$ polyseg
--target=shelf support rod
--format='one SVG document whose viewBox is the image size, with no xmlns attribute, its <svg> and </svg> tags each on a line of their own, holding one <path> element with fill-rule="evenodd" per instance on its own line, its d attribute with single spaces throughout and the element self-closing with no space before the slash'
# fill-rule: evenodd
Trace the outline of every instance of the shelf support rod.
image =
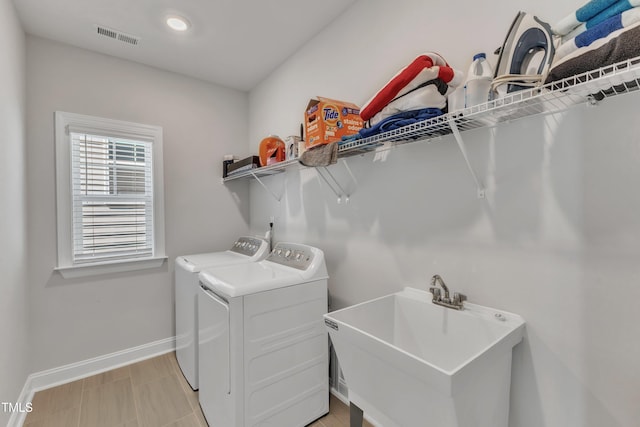
<svg viewBox="0 0 640 427">
<path fill-rule="evenodd" d="M 349 196 L 340 185 L 336 179 L 326 167 L 322 166 L 323 167 L 317 167 L 317 174 L 321 177 L 336 196 L 337 198 L 337 203 L 341 203 L 343 195 L 345 198 L 345 203 L 349 202 Z M 320 169 L 324 170 L 328 175 L 331 179 L 331 183 L 323 173 L 320 172 Z M 336 186 L 340 190 L 338 191 L 334 190 Z"/>
<path fill-rule="evenodd" d="M 256 174 L 252 169 L 250 173 L 253 177 L 277 202 L 280 202 L 282 196 L 277 196 Z"/>
<path fill-rule="evenodd" d="M 478 178 L 470 162 L 467 152 L 466 147 L 454 118 L 452 116 L 449 120 L 449 124 L 452 130 L 454 136 L 468 168 L 476 184 L 477 190 L 477 194 L 478 198 L 485 198 L 485 189 L 484 187 Z"/>
</svg>

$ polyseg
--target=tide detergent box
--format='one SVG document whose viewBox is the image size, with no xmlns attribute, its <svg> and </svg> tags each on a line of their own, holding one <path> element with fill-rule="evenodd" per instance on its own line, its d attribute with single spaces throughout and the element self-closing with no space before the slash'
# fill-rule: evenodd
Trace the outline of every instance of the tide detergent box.
<svg viewBox="0 0 640 427">
<path fill-rule="evenodd" d="M 305 114 L 305 145 L 307 149 L 317 145 L 340 141 L 342 136 L 356 134 L 363 126 L 363 121 L 360 116 L 360 108 L 356 105 L 351 103 L 320 97 L 316 99 L 311 99 L 307 106 Z"/>
</svg>

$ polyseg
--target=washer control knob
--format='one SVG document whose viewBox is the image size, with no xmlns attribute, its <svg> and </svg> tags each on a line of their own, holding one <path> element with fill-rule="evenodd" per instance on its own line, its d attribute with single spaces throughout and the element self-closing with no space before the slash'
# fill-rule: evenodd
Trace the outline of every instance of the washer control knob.
<svg viewBox="0 0 640 427">
<path fill-rule="evenodd" d="M 283 255 L 287 258 L 290 257 L 291 253 L 291 250 L 286 250 L 285 255 Z"/>
</svg>

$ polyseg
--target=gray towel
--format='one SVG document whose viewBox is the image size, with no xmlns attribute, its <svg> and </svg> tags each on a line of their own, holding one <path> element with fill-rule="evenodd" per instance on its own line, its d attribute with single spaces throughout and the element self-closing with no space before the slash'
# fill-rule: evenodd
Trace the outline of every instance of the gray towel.
<svg viewBox="0 0 640 427">
<path fill-rule="evenodd" d="M 299 162 L 305 166 L 314 167 L 328 166 L 337 162 L 338 142 L 333 142 L 333 143 L 318 145 L 308 149 L 299 157 Z"/>
<path fill-rule="evenodd" d="M 589 46 L 583 47 L 577 50 L 573 53 L 560 60 L 557 64 L 553 64 L 546 79 L 545 83 L 549 83 L 620 62 L 640 55 L 640 24 L 637 23 L 632 26 L 612 33 L 608 37 L 595 42 Z"/>
</svg>

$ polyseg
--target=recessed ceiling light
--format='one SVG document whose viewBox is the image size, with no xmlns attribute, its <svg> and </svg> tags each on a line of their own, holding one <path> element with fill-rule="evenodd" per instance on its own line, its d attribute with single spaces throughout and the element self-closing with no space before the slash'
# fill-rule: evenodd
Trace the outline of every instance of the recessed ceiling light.
<svg viewBox="0 0 640 427">
<path fill-rule="evenodd" d="M 166 24 L 172 29 L 176 31 L 181 31 L 179 32 L 186 31 L 190 26 L 190 25 L 187 19 L 183 17 L 177 16 L 169 16 L 166 20 Z"/>
</svg>

